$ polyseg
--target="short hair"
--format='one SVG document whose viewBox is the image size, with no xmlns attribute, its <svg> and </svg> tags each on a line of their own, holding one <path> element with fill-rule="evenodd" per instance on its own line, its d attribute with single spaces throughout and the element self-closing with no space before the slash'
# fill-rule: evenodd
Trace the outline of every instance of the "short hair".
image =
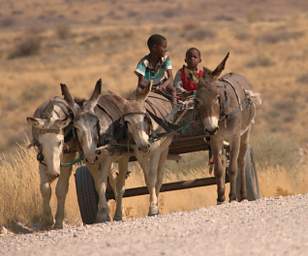
<svg viewBox="0 0 308 256">
<path fill-rule="evenodd" d="M 149 49 L 151 49 L 156 45 L 162 44 L 162 43 L 167 40 L 166 39 L 165 37 L 159 34 L 154 34 L 150 36 L 147 41 L 147 45 Z"/>
<path fill-rule="evenodd" d="M 186 52 L 185 56 L 187 56 L 190 52 L 194 50 L 198 52 L 199 57 L 201 58 L 201 54 L 200 50 L 194 47 L 190 47 L 192 48 L 189 48 Z"/>
</svg>

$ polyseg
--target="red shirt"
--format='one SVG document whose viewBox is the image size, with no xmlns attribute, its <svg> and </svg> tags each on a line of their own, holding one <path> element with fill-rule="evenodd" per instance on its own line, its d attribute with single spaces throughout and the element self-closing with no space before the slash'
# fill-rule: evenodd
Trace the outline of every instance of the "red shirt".
<svg viewBox="0 0 308 256">
<path fill-rule="evenodd" d="M 197 84 L 193 81 L 191 79 L 188 74 L 188 72 L 185 72 L 186 67 L 184 65 L 183 67 L 180 71 L 182 83 L 183 83 L 183 88 L 188 91 L 195 91 L 197 88 Z M 204 72 L 202 68 L 201 70 L 194 71 L 194 75 L 198 78 L 202 77 L 204 76 Z"/>
</svg>

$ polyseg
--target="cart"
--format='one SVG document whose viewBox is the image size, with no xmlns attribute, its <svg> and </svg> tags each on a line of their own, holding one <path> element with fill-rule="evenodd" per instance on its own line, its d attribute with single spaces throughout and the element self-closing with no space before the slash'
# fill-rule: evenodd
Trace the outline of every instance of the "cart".
<svg viewBox="0 0 308 256">
<path fill-rule="evenodd" d="M 78 202 L 83 223 L 87 224 L 91 224 L 95 222 L 97 210 L 98 198 L 95 188 L 93 179 L 86 166 L 80 166 L 76 171 L 75 178 Z M 172 159 L 172 156 L 201 151 L 209 151 L 209 145 L 202 135 L 187 135 L 185 136 L 175 136 L 169 150 L 169 155 Z M 260 198 L 259 186 L 257 172 L 254 161 L 252 148 L 250 147 L 246 155 L 246 167 L 245 169 L 247 182 L 247 192 L 248 200 L 255 200 Z M 167 183 L 163 183 L 160 191 L 162 192 L 187 189 L 204 186 L 216 185 L 215 177 L 207 177 L 205 178 Z M 127 197 L 138 196 L 148 194 L 147 186 L 143 187 L 138 187 L 126 189 L 123 197 Z M 108 186 L 106 194 L 107 200 L 114 199 L 114 195 L 110 186 Z M 225 159 L 228 159 L 229 146 L 225 144 L 224 151 Z M 238 189 L 238 196 L 240 189 L 240 176 L 238 175 L 237 185 Z M 226 176 L 226 182 L 229 182 L 227 174 Z M 228 164 L 226 164 L 226 168 L 228 169 Z M 229 172 L 226 169 L 226 174 Z"/>
</svg>

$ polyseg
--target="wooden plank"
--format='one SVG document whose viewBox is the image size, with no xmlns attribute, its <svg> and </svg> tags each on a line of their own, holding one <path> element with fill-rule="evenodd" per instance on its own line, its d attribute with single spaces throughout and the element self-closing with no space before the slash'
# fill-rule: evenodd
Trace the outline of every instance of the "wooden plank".
<svg viewBox="0 0 308 256">
<path fill-rule="evenodd" d="M 167 183 L 163 184 L 161 188 L 160 192 L 166 192 L 170 191 L 187 189 L 205 186 L 215 185 L 216 181 L 215 177 L 206 177 L 208 178 L 203 178 L 187 181 L 182 181 Z M 142 187 L 140 187 L 130 188 L 126 190 L 123 196 L 124 197 L 128 197 L 144 195 L 148 194 L 148 190 L 146 186 Z M 106 193 L 106 196 L 107 200 L 114 199 L 114 195 L 112 190 L 108 189 Z M 227 176 L 226 178 L 226 182 L 230 182 Z"/>
</svg>

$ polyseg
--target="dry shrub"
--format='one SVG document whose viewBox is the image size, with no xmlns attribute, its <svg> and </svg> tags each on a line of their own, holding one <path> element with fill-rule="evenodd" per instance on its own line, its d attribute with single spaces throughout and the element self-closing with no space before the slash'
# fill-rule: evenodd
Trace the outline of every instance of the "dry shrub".
<svg viewBox="0 0 308 256">
<path fill-rule="evenodd" d="M 66 24 L 63 23 L 59 24 L 56 28 L 56 34 L 60 39 L 64 40 L 70 37 L 71 35 L 71 30 L 69 26 Z"/>
<path fill-rule="evenodd" d="M 29 36 L 27 36 L 17 43 L 15 47 L 8 57 L 9 59 L 13 59 L 23 57 L 29 57 L 38 54 L 41 48 L 41 39 L 39 36 L 31 35 Z"/>
<path fill-rule="evenodd" d="M 303 74 L 299 76 L 296 80 L 297 83 L 303 84 L 307 84 L 308 86 L 308 73 L 304 74 Z"/>
<path fill-rule="evenodd" d="M 235 21 L 235 18 L 234 17 L 222 14 L 222 15 L 215 16 L 214 19 L 217 21 L 225 21 L 229 22 L 231 21 Z"/>
<path fill-rule="evenodd" d="M 269 67 L 273 65 L 274 64 L 272 60 L 268 57 L 263 55 L 260 55 L 255 57 L 248 62 L 247 61 L 246 65 L 248 68 L 265 67 Z"/>
<path fill-rule="evenodd" d="M 247 40 L 251 37 L 249 33 L 245 32 L 239 32 L 234 35 L 237 40 L 242 41 Z"/>
<path fill-rule="evenodd" d="M 178 12 L 176 9 L 173 9 L 169 8 L 171 9 L 166 9 L 161 12 L 161 13 L 164 17 L 169 18 L 177 16 Z"/>
<path fill-rule="evenodd" d="M 192 24 L 185 24 L 183 28 L 183 33 L 182 31 L 181 37 L 183 37 L 189 40 L 200 40 L 198 41 L 213 39 L 216 37 L 216 33 L 212 30 L 208 28 L 201 28 Z"/>
<path fill-rule="evenodd" d="M 4 27 L 5 28 L 13 26 L 15 24 L 15 20 L 14 19 L 10 17 L 8 17 L 0 19 L 0 27 Z"/>
<path fill-rule="evenodd" d="M 257 22 L 261 20 L 261 18 L 260 11 L 256 9 L 253 9 L 249 11 L 246 16 L 247 21 L 251 23 Z"/>
<path fill-rule="evenodd" d="M 276 44 L 276 43 L 289 41 L 290 40 L 295 40 L 301 38 L 304 34 L 304 32 L 292 31 L 283 31 L 279 30 L 277 31 L 273 31 L 267 32 L 264 34 L 262 34 L 256 38 L 256 41 L 260 43 Z"/>
</svg>

